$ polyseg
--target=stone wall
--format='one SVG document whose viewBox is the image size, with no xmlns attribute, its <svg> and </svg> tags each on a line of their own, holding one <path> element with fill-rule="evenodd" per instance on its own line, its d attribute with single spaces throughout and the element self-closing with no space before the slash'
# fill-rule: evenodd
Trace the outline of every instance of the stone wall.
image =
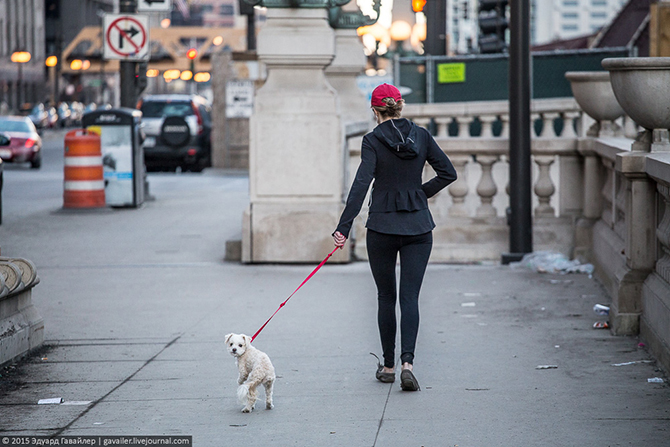
<svg viewBox="0 0 670 447">
<path fill-rule="evenodd" d="M 0 365 L 7 364 L 20 358 L 42 345 L 44 338 L 44 321 L 32 303 L 32 288 L 39 283 L 34 265 L 28 260 L 17 258 L 0 258 Z"/>
</svg>

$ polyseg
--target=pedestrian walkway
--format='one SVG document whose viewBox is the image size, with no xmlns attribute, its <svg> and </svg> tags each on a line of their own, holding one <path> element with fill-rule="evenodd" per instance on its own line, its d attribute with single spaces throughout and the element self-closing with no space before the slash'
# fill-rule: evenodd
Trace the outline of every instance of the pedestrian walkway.
<svg viewBox="0 0 670 447">
<path fill-rule="evenodd" d="M 648 383 L 648 378 L 665 377 L 635 337 L 613 337 L 606 331 L 592 329 L 593 322 L 604 319 L 592 313 L 593 304 L 609 301 L 598 283 L 584 275 L 553 275 L 495 265 L 429 265 L 421 296 L 421 324 L 415 363 L 421 392 L 401 392 L 398 382 L 389 385 L 375 381 L 376 360 L 369 353 L 380 353 L 376 321 L 375 290 L 367 264 L 326 265 L 301 289 L 253 342 L 270 356 L 276 368 L 275 409 L 268 411 L 260 403 L 252 414 L 242 414 L 236 399 L 237 368 L 221 341 L 230 332 L 253 334 L 315 266 L 245 265 L 223 262 L 226 239 L 240 237 L 242 212 L 248 200 L 248 179 L 212 171 L 202 174 L 158 174 L 150 176 L 151 192 L 157 198 L 140 209 L 82 213 L 60 212 L 57 195 L 43 201 L 39 207 L 13 214 L 19 203 L 16 185 L 5 190 L 5 220 L 0 229 L 2 255 L 29 257 L 37 266 L 41 280 L 32 297 L 46 324 L 46 347 L 20 365 L 0 371 L 0 438 L 15 435 L 191 435 L 197 447 L 258 446 L 616 446 L 670 446 L 670 388 L 666 383 Z M 71 405 L 36 405 L 43 398 L 61 398 Z M 16 182 L 30 182 L 26 173 L 17 171 L 5 177 Z"/>
</svg>

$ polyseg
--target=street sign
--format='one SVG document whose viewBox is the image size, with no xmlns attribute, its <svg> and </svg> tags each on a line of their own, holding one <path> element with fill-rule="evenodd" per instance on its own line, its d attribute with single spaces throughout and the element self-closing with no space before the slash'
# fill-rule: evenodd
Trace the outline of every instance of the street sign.
<svg viewBox="0 0 670 447">
<path fill-rule="evenodd" d="M 252 116 L 253 108 L 254 86 L 253 81 L 241 80 L 243 81 L 228 81 L 226 85 L 226 118 L 248 118 Z"/>
<path fill-rule="evenodd" d="M 148 16 L 135 14 L 106 14 L 103 19 L 104 39 L 104 44 L 103 59 L 108 60 L 126 60 L 133 61 L 149 59 L 149 24 Z"/>
<path fill-rule="evenodd" d="M 139 12 L 164 12 L 171 11 L 172 7 L 172 0 L 138 0 L 137 8 Z"/>
</svg>

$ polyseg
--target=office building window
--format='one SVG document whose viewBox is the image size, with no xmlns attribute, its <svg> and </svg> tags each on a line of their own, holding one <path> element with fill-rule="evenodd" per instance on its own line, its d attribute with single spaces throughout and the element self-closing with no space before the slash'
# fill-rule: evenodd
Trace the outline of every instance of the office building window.
<svg viewBox="0 0 670 447">
<path fill-rule="evenodd" d="M 591 14 L 591 18 L 594 19 L 606 19 L 607 17 L 607 13 L 603 12 L 592 12 Z"/>
<path fill-rule="evenodd" d="M 566 24 L 562 25 L 562 30 L 565 31 L 576 31 L 578 30 L 578 26 L 575 24 Z"/>
<path fill-rule="evenodd" d="M 571 13 L 563 13 L 562 15 L 563 19 L 578 19 L 578 13 L 574 13 L 570 12 Z"/>
</svg>

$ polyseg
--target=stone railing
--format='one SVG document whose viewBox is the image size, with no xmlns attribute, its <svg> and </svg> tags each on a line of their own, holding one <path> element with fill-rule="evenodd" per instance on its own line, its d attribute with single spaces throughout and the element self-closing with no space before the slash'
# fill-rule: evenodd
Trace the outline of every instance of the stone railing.
<svg viewBox="0 0 670 447">
<path fill-rule="evenodd" d="M 458 180 L 431 200 L 431 210 L 438 226 L 434 234 L 433 262 L 468 262 L 500 259 L 501 253 L 508 251 L 509 241 L 506 217 L 508 172 L 508 141 L 509 125 L 507 101 L 417 104 L 408 104 L 402 114 L 422 127 L 434 127 L 436 141 L 450 158 L 458 173 Z M 534 100 L 531 107 L 533 123 L 532 153 L 534 163 L 533 182 L 535 223 L 534 228 L 534 246 L 539 250 L 555 250 L 572 256 L 575 246 L 572 223 L 582 210 L 582 159 L 577 149 L 578 137 L 589 125 L 573 98 Z M 364 215 L 355 226 L 356 242 L 355 254 L 360 258 L 365 258 Z M 351 146 L 350 172 L 354 173 L 360 156 L 359 147 Z M 432 176 L 431 170 L 427 167 L 426 176 Z"/>
<path fill-rule="evenodd" d="M 632 146 L 652 140 L 641 133 L 637 141 L 620 138 L 587 138 L 579 140 L 579 150 L 584 158 L 584 192 L 585 204 L 581 226 L 576 227 L 577 234 L 582 231 L 584 240 L 590 239 L 588 250 L 582 254 L 595 264 L 597 276 L 612 298 L 610 310 L 610 326 L 613 333 L 619 335 L 634 335 L 640 333 L 644 341 L 650 345 L 654 354 L 666 368 L 670 368 L 670 152 L 652 152 L 641 150 L 631 150 Z"/>
<path fill-rule="evenodd" d="M 13 361 L 25 355 L 42 344 L 44 339 L 44 325 L 43 320 L 32 303 L 32 288 L 39 283 L 35 267 L 30 261 L 19 258 L 10 258 L 2 257 L 0 261 L 0 366 Z"/>
</svg>

